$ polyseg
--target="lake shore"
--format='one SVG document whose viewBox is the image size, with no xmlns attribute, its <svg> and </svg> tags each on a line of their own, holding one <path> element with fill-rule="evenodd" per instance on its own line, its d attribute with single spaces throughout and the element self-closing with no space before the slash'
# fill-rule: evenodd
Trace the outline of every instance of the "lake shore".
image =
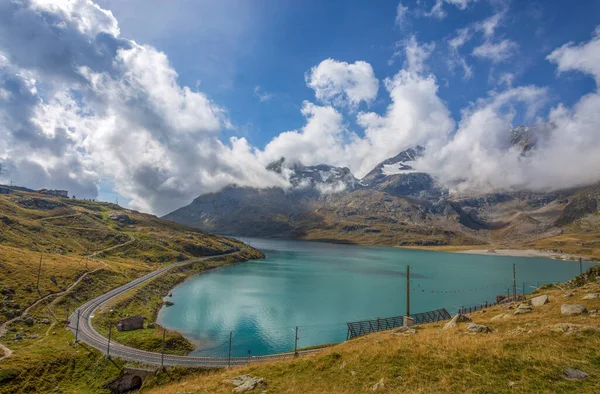
<svg viewBox="0 0 600 394">
<path fill-rule="evenodd" d="M 572 260 L 576 261 L 580 258 L 578 256 L 551 251 L 547 251 L 532 249 L 471 249 L 465 250 L 455 251 L 455 253 L 485 255 L 492 256 L 496 255 L 499 256 L 524 257 L 549 258 L 557 260 Z"/>
</svg>

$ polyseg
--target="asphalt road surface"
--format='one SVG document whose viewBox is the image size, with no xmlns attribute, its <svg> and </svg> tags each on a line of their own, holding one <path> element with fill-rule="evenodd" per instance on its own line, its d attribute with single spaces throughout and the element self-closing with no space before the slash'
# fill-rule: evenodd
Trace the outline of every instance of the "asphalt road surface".
<svg viewBox="0 0 600 394">
<path fill-rule="evenodd" d="M 101 351 L 105 354 L 109 353 L 110 357 L 116 357 L 131 361 L 154 365 L 200 367 L 224 367 L 230 365 L 240 365 L 262 361 L 294 357 L 294 352 L 272 355 L 237 358 L 231 358 L 180 356 L 157 353 L 145 351 L 122 345 L 112 341 L 108 350 L 108 339 L 97 332 L 92 325 L 91 321 L 97 309 L 112 299 L 172 269 L 201 259 L 194 259 L 175 263 L 143 276 L 87 302 L 75 311 L 69 318 L 69 327 L 74 333 L 79 341 L 83 342 Z M 319 351 L 318 350 L 298 351 L 299 355 Z M 234 254 L 238 252 L 227 253 Z"/>
</svg>

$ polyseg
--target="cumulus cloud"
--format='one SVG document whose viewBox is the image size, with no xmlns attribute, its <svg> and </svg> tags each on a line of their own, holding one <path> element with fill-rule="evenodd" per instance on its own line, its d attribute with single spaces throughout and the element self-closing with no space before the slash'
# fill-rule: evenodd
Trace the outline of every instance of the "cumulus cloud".
<svg viewBox="0 0 600 394">
<path fill-rule="evenodd" d="M 315 91 L 316 98 L 320 101 L 326 103 L 331 103 L 338 106 L 345 106 L 356 107 L 362 102 L 370 103 L 376 98 L 379 87 L 379 80 L 375 77 L 372 66 L 368 63 L 363 61 L 357 61 L 351 64 L 331 59 L 327 59 L 311 69 L 306 75 L 306 79 L 307 85 Z"/>
<path fill-rule="evenodd" d="M 85 0 L 57 2 L 26 0 L 18 2 L 3 2 L 0 6 L 0 48 L 4 59 L 0 75 L 3 102 L 0 106 L 2 144 L 0 155 L 9 165 L 12 179 L 32 187 L 62 187 L 81 197 L 96 197 L 100 176 L 114 177 L 116 191 L 130 199 L 134 208 L 163 213 L 178 207 L 200 192 L 214 191 L 230 183 L 265 186 L 282 184 L 282 180 L 267 171 L 255 158 L 255 150 L 243 139 L 232 139 L 226 145 L 217 138 L 219 131 L 230 126 L 225 111 L 203 94 L 178 85 L 176 73 L 162 52 L 120 37 L 118 25 L 112 14 Z"/>
<path fill-rule="evenodd" d="M 415 144 L 441 144 L 453 128 L 454 123 L 443 101 L 437 96 L 438 86 L 434 76 L 423 74 L 425 68 L 423 64 L 431 50 L 424 49 L 413 36 L 404 47 L 407 65 L 393 77 L 385 80 L 385 87 L 391 99 L 391 103 L 383 115 L 372 112 L 359 112 L 356 121 L 363 129 L 362 133 L 352 132 L 344 121 L 344 117 L 331 106 L 319 106 L 305 101 L 302 111 L 308 121 L 302 129 L 285 132 L 276 137 L 266 146 L 262 156 L 264 161 L 274 160 L 281 156 L 310 165 L 325 163 L 342 166 L 348 166 L 358 177 L 362 177 L 381 161 Z"/>
<path fill-rule="evenodd" d="M 505 62 L 515 54 L 519 46 L 514 42 L 508 39 L 505 39 L 496 43 L 487 41 L 473 49 L 472 55 L 485 59 L 492 61 L 494 63 L 498 63 Z"/>
<path fill-rule="evenodd" d="M 533 86 L 512 87 L 512 78 L 508 76 L 507 89 L 500 92 L 492 91 L 488 98 L 480 100 L 471 107 L 465 110 L 456 132 L 441 149 L 429 151 L 418 165 L 421 169 L 429 171 L 444 183 L 451 186 L 459 193 L 485 192 L 501 190 L 546 190 L 566 188 L 590 184 L 600 180 L 600 137 L 597 130 L 600 125 L 600 93 L 599 89 L 600 70 L 594 61 L 600 56 L 600 36 L 598 28 L 590 41 L 577 45 L 569 43 L 553 51 L 547 58 L 558 65 L 558 72 L 577 71 L 592 75 L 596 80 L 596 91 L 584 96 L 570 109 L 561 103 L 551 109 L 546 118 L 540 112 L 549 95 L 547 89 Z M 525 112 L 529 124 L 536 125 L 536 147 L 525 155 L 519 147 L 511 146 L 511 134 L 516 114 Z"/>
<path fill-rule="evenodd" d="M 595 77 L 597 84 L 600 84 L 600 25 L 595 31 L 592 39 L 588 43 L 577 45 L 571 42 L 566 44 L 555 50 L 547 56 L 548 60 L 557 64 L 559 73 L 569 71 L 581 71 Z"/>
<path fill-rule="evenodd" d="M 31 187 L 65 188 L 80 197 L 96 197 L 100 178 L 109 178 L 118 193 L 130 199 L 132 207 L 160 214 L 177 208 L 199 194 L 215 191 L 229 184 L 259 187 L 290 186 L 286 179 L 264 168 L 267 163 L 282 157 L 308 165 L 324 163 L 348 167 L 360 178 L 381 161 L 417 144 L 425 145 L 428 153 L 418 165 L 458 191 L 568 187 L 596 181 L 600 169 L 598 127 L 600 123 L 600 94 L 598 90 L 581 98 L 573 107 L 557 105 L 546 114 L 542 111 L 549 93 L 545 87 L 516 86 L 508 73 L 498 89 L 463 110 L 458 126 L 438 93 L 438 82 L 426 66 L 435 44 L 422 44 L 413 35 L 400 44 L 404 67 L 382 83 L 391 102 L 382 114 L 358 109 L 362 103 L 370 104 L 378 97 L 379 83 L 370 64 L 360 60 L 352 64 L 328 58 L 308 71 L 304 81 L 315 91 L 316 103 L 304 101 L 301 111 L 306 120 L 303 127 L 278 134 L 261 151 L 243 138 L 221 139 L 221 131 L 232 128 L 226 110 L 203 93 L 179 84 L 177 74 L 164 53 L 120 36 L 119 25 L 111 13 L 86 0 L 51 2 L 44 0 L 0 2 L 0 156 L 15 181 Z M 588 74 L 600 82 L 600 29 L 586 44 L 567 43 L 546 57 L 557 66 L 558 72 L 576 71 Z M 510 145 L 510 133 L 518 114 L 525 114 L 527 121 L 544 131 L 536 148 L 526 155 Z M 487 42 L 472 53 L 499 63 L 512 54 L 517 45 L 506 39 L 496 44 Z M 474 30 L 464 30 L 447 42 L 457 55 Z M 449 1 L 461 9 L 471 2 Z"/>
</svg>

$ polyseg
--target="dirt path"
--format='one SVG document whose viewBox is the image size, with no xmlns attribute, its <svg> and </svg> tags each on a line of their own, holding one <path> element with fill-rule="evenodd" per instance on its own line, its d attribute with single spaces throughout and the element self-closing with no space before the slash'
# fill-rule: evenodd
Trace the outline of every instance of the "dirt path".
<svg viewBox="0 0 600 394">
<path fill-rule="evenodd" d="M 0 338 L 6 335 L 8 326 L 15 321 L 27 315 L 31 309 L 43 302 L 56 296 L 56 299 L 49 305 L 54 305 L 61 297 L 67 294 L 89 275 L 109 267 L 108 264 L 101 260 L 93 260 L 100 262 L 103 266 L 87 272 L 82 275 L 66 289 L 63 291 L 49 294 L 37 300 L 25 309 L 21 315 L 5 322 L 0 327 Z M 122 244 L 117 245 L 98 251 L 97 251 L 85 257 L 92 258 L 98 254 L 113 250 L 130 244 L 136 240 L 133 237 L 132 239 Z M 0 343 L 0 348 L 4 351 L 4 356 L 0 357 L 0 361 L 8 357 L 14 353 L 4 345 Z"/>
</svg>

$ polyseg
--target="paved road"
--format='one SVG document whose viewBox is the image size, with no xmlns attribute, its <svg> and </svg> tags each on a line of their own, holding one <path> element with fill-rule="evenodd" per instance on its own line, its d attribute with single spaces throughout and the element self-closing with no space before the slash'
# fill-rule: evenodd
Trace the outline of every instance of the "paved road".
<svg viewBox="0 0 600 394">
<path fill-rule="evenodd" d="M 70 328 L 74 333 L 77 331 L 78 340 L 87 344 L 101 351 L 106 355 L 108 347 L 108 340 L 96 331 L 91 323 L 95 311 L 101 306 L 112 299 L 143 283 L 148 281 L 176 267 L 216 256 L 211 256 L 207 258 L 188 260 L 172 264 L 134 280 L 120 287 L 110 291 L 86 303 L 76 310 L 70 317 Z M 221 367 L 228 366 L 229 358 L 181 356 L 167 355 L 163 356 L 159 353 L 144 351 L 119 344 L 111 341 L 110 348 L 110 356 L 148 364 L 172 366 L 205 367 Z M 231 358 L 231 365 L 242 365 L 247 363 L 293 357 L 294 353 L 277 354 L 277 355 L 236 358 Z M 299 354 L 305 354 L 314 352 L 319 350 L 300 351 Z M 232 252 L 221 256 L 238 253 Z"/>
</svg>

